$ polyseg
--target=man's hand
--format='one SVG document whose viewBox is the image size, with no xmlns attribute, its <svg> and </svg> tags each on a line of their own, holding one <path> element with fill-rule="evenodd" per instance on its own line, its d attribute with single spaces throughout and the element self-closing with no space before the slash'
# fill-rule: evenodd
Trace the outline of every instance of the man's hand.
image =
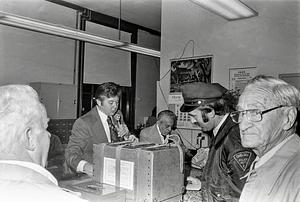
<svg viewBox="0 0 300 202">
<path fill-rule="evenodd" d="M 127 126 L 125 125 L 127 124 L 120 124 L 116 126 L 118 132 L 118 136 L 121 137 L 123 137 L 129 134 L 129 131 Z"/>
<path fill-rule="evenodd" d="M 89 177 L 93 177 L 93 173 L 94 169 L 93 165 L 89 163 L 86 163 L 83 168 L 83 173 L 86 173 Z"/>
<path fill-rule="evenodd" d="M 124 136 L 124 138 L 126 141 L 130 141 L 134 143 L 135 143 L 139 142 L 138 138 L 133 135 L 134 134 L 129 134 L 129 137 L 128 135 Z"/>
</svg>

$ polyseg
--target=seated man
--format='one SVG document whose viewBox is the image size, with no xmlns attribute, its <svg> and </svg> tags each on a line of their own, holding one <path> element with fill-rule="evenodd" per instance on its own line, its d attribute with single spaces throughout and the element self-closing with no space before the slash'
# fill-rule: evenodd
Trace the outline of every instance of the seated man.
<svg viewBox="0 0 300 202">
<path fill-rule="evenodd" d="M 176 116 L 172 111 L 168 110 L 162 110 L 158 115 L 156 124 L 152 126 L 143 129 L 140 134 L 140 142 L 149 142 L 159 144 L 164 144 L 173 143 L 177 145 L 180 145 L 184 153 L 184 158 L 185 162 L 190 162 L 193 156 L 195 155 L 196 151 L 186 148 L 181 139 L 180 135 L 175 131 L 176 127 L 177 118 Z"/>
<path fill-rule="evenodd" d="M 0 87 L 0 194 L 0 201 L 28 201 L 35 202 L 71 201 L 78 202 L 83 200 L 72 194 L 66 192 L 58 187 L 58 183 L 51 173 L 47 171 L 44 167 L 46 165 L 50 139 L 50 134 L 46 131 L 48 120 L 45 108 L 40 102 L 37 93 L 31 87 L 24 85 L 10 85 Z"/>
<path fill-rule="evenodd" d="M 174 128 L 174 126 L 176 122 L 176 116 L 172 111 L 168 110 L 162 110 L 158 115 L 158 119 L 155 124 L 149 127 L 143 129 L 140 134 L 140 141 L 143 142 L 149 142 L 159 144 L 165 144 L 169 143 L 169 139 L 176 138 L 176 141 L 175 139 L 173 140 L 179 143 L 180 139 L 174 135 L 171 135 L 171 133 Z"/>
</svg>

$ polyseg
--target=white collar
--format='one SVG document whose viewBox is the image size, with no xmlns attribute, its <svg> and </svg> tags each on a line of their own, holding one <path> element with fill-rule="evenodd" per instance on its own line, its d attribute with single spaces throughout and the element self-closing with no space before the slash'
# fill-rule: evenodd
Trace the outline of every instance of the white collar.
<svg viewBox="0 0 300 202">
<path fill-rule="evenodd" d="M 214 128 L 213 131 L 214 136 L 216 136 L 220 128 L 225 121 L 229 114 L 228 112 L 227 114 L 225 114 L 223 118 L 221 120 L 217 126 L 217 127 Z"/>
<path fill-rule="evenodd" d="M 159 128 L 157 123 L 156 122 L 156 127 L 160 136 L 162 136 L 162 135 Z"/>
<path fill-rule="evenodd" d="M 20 166 L 28 168 L 35 171 L 44 176 L 56 185 L 58 185 L 58 183 L 55 177 L 47 170 L 43 167 L 35 163 L 23 161 L 11 160 L 0 160 L 0 163 L 5 164 L 17 165 Z"/>
<path fill-rule="evenodd" d="M 160 138 L 163 144 L 165 144 L 166 139 L 167 141 L 168 135 L 165 137 L 162 135 L 157 123 L 156 122 L 156 127 L 160 136 Z"/>
<path fill-rule="evenodd" d="M 97 105 L 97 110 L 99 115 L 101 119 L 101 120 L 105 120 L 106 121 L 108 117 L 105 113 L 100 110 L 98 106 Z"/>
</svg>

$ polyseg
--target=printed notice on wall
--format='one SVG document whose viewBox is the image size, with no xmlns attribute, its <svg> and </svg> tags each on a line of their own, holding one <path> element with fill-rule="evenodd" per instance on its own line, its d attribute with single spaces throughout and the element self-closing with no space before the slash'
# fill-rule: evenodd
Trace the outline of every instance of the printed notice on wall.
<svg viewBox="0 0 300 202">
<path fill-rule="evenodd" d="M 231 90 L 238 91 L 241 93 L 245 87 L 248 81 L 257 75 L 257 68 L 255 67 L 246 67 L 244 68 L 229 68 L 229 89 Z"/>
<path fill-rule="evenodd" d="M 180 105 L 184 103 L 183 96 L 182 97 L 182 92 L 174 92 L 169 94 L 168 104 L 180 104 Z"/>
<path fill-rule="evenodd" d="M 120 163 L 120 187 L 128 189 L 133 190 L 134 180 L 134 162 L 127 161 L 121 160 Z"/>
<path fill-rule="evenodd" d="M 103 183 L 109 184 L 112 185 L 116 185 L 115 182 L 116 184 L 115 178 L 116 180 L 116 159 L 115 159 L 104 157 L 103 164 Z"/>
</svg>

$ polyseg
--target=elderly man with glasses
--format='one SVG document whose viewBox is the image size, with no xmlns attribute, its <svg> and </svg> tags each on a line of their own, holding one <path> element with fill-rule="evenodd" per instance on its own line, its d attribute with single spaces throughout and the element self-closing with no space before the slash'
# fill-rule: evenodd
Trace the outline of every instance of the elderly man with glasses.
<svg viewBox="0 0 300 202">
<path fill-rule="evenodd" d="M 252 79 L 247 85 L 239 99 L 238 106 L 239 111 L 232 112 L 230 115 L 234 122 L 239 123 L 242 146 L 252 148 L 257 155 L 256 159 L 252 164 L 252 168 L 246 176 L 246 183 L 241 195 L 240 202 L 255 202 L 259 201 L 268 202 L 278 201 L 291 202 L 300 201 L 300 137 L 296 134 L 297 120 L 297 114 L 300 104 L 300 93 L 295 87 L 279 79 L 268 76 L 261 75 Z"/>
<path fill-rule="evenodd" d="M 234 123 L 229 115 L 235 108 L 237 101 L 237 96 L 217 83 L 210 83 L 196 82 L 182 85 L 182 91 L 184 99 L 184 103 L 180 110 L 183 112 L 188 112 L 192 122 L 200 127 L 203 132 L 210 134 L 212 139 L 208 158 L 201 180 L 202 188 L 202 201 L 238 201 L 240 194 L 245 182 L 245 179 L 239 179 L 242 177 L 249 171 L 251 163 L 256 157 L 255 153 L 250 149 L 244 148 L 241 143 L 238 124 Z M 189 176 L 188 180 L 194 181 L 196 180 Z"/>
</svg>

